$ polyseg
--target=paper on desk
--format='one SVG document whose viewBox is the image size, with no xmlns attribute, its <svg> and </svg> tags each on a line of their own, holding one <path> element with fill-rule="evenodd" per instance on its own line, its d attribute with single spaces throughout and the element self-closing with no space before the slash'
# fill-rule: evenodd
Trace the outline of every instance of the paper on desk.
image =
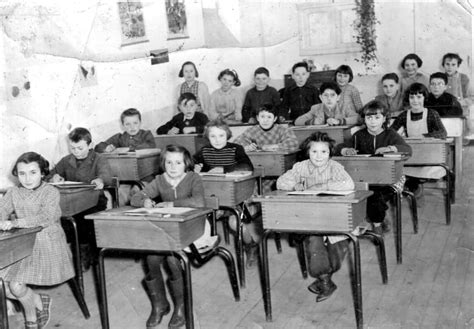
<svg viewBox="0 0 474 329">
<path fill-rule="evenodd" d="M 72 181 L 63 181 L 61 182 L 52 183 L 48 183 L 52 185 L 59 188 L 63 188 L 82 187 L 95 187 L 95 185 L 82 182 Z"/>
<path fill-rule="evenodd" d="M 341 196 L 348 195 L 355 192 L 354 191 L 354 190 L 333 191 L 327 190 L 322 191 L 314 190 L 305 190 L 303 191 L 293 191 L 286 193 L 289 195 L 318 195 L 323 196 L 327 195 L 328 196 Z"/>
<path fill-rule="evenodd" d="M 249 176 L 252 174 L 252 171 L 233 171 L 235 172 L 225 173 L 220 173 L 208 172 L 204 172 L 198 173 L 202 176 L 216 176 L 220 177 L 237 178 Z"/>
<path fill-rule="evenodd" d="M 162 208 L 139 208 L 131 210 L 125 211 L 125 213 L 130 214 L 167 214 L 178 215 L 183 214 L 195 209 L 196 208 L 182 207 L 166 207 Z"/>
</svg>

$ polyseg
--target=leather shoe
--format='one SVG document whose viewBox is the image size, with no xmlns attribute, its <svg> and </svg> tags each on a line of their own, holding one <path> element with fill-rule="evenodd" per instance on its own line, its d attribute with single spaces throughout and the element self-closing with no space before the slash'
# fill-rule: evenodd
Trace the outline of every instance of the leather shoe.
<svg viewBox="0 0 474 329">
<path fill-rule="evenodd" d="M 330 297 L 337 288 L 337 287 L 333 281 L 332 282 L 331 277 L 329 274 L 325 274 L 320 276 L 320 291 L 317 297 L 316 298 L 316 302 L 321 302 L 325 300 Z"/>
<path fill-rule="evenodd" d="M 319 278 L 316 278 L 316 280 L 308 286 L 308 290 L 313 293 L 316 294 L 317 294 L 321 293 L 320 282 Z"/>
</svg>

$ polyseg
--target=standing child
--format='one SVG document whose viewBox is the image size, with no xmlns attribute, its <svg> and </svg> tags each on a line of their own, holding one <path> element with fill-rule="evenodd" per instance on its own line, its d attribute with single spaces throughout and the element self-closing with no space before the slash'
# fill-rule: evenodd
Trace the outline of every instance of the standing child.
<svg viewBox="0 0 474 329">
<path fill-rule="evenodd" d="M 225 173 L 238 170 L 245 171 L 253 171 L 253 166 L 243 147 L 241 145 L 229 142 L 227 141 L 232 137 L 232 133 L 226 123 L 221 118 L 207 123 L 204 135 L 209 140 L 209 145 L 205 146 L 194 156 L 195 164 L 194 172 L 216 172 Z"/>
<path fill-rule="evenodd" d="M 434 110 L 442 117 L 461 117 L 463 113 L 463 110 L 460 104 L 457 100 L 456 97 L 446 91 L 446 88 L 448 80 L 448 76 L 444 73 L 440 72 L 435 72 L 430 77 L 430 92 L 425 102 L 426 108 Z"/>
<path fill-rule="evenodd" d="M 326 133 L 316 132 L 311 135 L 303 142 L 301 147 L 308 159 L 297 163 L 277 180 L 277 189 L 290 191 L 295 190 L 299 191 L 306 190 L 350 190 L 354 189 L 354 184 L 351 178 L 342 165 L 331 159 L 334 152 L 334 140 L 330 139 Z M 344 258 L 348 247 L 347 240 L 343 240 L 319 236 L 311 235 L 305 238 L 305 245 L 310 275 L 317 279 L 307 288 L 317 295 L 316 301 L 320 302 L 330 297 L 337 287 L 331 279 L 332 274 L 338 271 Z"/>
<path fill-rule="evenodd" d="M 389 116 L 391 118 L 397 117 L 400 113 L 404 111 L 403 96 L 400 88 L 398 75 L 395 73 L 386 73 L 382 78 L 382 84 L 383 94 L 375 96 L 375 100 L 380 102 L 384 104 L 384 106 L 388 108 Z"/>
<path fill-rule="evenodd" d="M 193 172 L 194 165 L 190 153 L 182 146 L 168 145 L 160 157 L 160 168 L 164 174 L 156 176 L 154 180 L 142 190 L 133 195 L 131 202 L 131 206 L 148 208 L 159 207 L 204 207 L 204 188 L 199 174 Z M 165 286 L 161 267 L 165 260 L 169 271 L 169 286 L 172 299 L 174 303 L 174 309 L 168 328 L 179 328 L 185 325 L 184 302 L 184 287 L 181 267 L 178 259 L 173 256 L 149 255 L 147 259 L 148 272 L 146 276 L 145 281 L 152 304 L 152 310 L 146 324 L 147 328 L 154 328 L 158 326 L 163 316 L 169 313 L 170 306 L 166 296 Z M 212 243 L 208 247 L 219 242 L 215 237 L 209 237 L 210 227 L 206 220 L 205 236 L 199 239 Z M 159 197 L 162 202 L 157 204 L 152 200 Z"/>
<path fill-rule="evenodd" d="M 26 285 L 38 285 L 45 286 L 56 285 L 66 281 L 74 276 L 73 266 L 71 256 L 60 221 L 61 211 L 59 203 L 59 194 L 58 190 L 43 180 L 49 171 L 49 163 L 40 155 L 34 152 L 29 152 L 21 155 L 17 160 L 12 171 L 13 176 L 19 177 L 20 186 L 9 189 L 3 198 L 0 198 L 0 230 L 10 230 L 14 228 L 29 228 L 41 226 L 42 230 L 37 233 L 33 250 L 31 255 L 0 271 L 0 275 L 7 283 L 7 297 L 17 299 L 23 307 L 26 321 L 25 325 L 27 329 L 45 328 L 50 318 L 51 299 L 48 295 L 36 293 Z M 8 220 L 14 212 L 16 219 Z"/>
<path fill-rule="evenodd" d="M 96 190 L 103 190 L 104 186 L 111 184 L 112 178 L 110 174 L 111 170 L 107 161 L 103 156 L 91 149 L 89 149 L 92 139 L 90 132 L 84 128 L 76 128 L 68 134 L 68 143 L 71 154 L 63 157 L 51 171 L 46 180 L 56 183 L 64 181 L 73 181 L 96 185 Z M 81 255 L 84 269 L 88 270 L 93 259 L 92 253 L 95 248 L 96 241 L 95 237 L 93 221 L 85 220 L 81 220 L 85 215 L 103 210 L 110 206 L 110 193 L 107 192 L 108 196 L 104 193 L 100 193 L 98 204 L 92 208 L 74 216 L 80 224 L 78 227 L 79 240 L 81 244 Z"/>
<path fill-rule="evenodd" d="M 293 122 L 297 118 L 310 110 L 313 105 L 321 102 L 319 96 L 318 90 L 307 82 L 310 75 L 310 71 L 307 62 L 298 62 L 292 66 L 292 77 L 295 83 L 289 86 L 284 90 L 280 116 L 284 117 L 286 120 L 290 120 Z"/>
<path fill-rule="evenodd" d="M 208 117 L 204 113 L 196 112 L 197 108 L 197 101 L 195 95 L 191 93 L 182 93 L 179 98 L 178 101 L 180 113 L 176 115 L 168 122 L 157 129 L 157 134 L 162 135 L 166 134 L 170 135 L 181 134 L 202 133 L 205 125 L 208 121 Z"/>
<path fill-rule="evenodd" d="M 405 75 L 402 79 L 401 84 L 402 94 L 409 88 L 411 84 L 416 83 L 420 83 L 424 85 L 427 89 L 429 85 L 429 81 L 427 76 L 419 71 L 423 63 L 423 62 L 419 56 L 413 53 L 412 53 L 405 56 L 401 62 L 401 66 L 405 73 Z"/>
<path fill-rule="evenodd" d="M 401 152 L 411 154 L 411 148 L 397 132 L 391 128 L 388 128 L 388 110 L 383 103 L 376 101 L 372 101 L 365 105 L 361 112 L 366 128 L 358 131 L 352 136 L 350 141 L 340 144 L 336 148 L 336 154 L 346 156 L 352 156 L 358 154 L 381 154 L 395 152 Z M 390 223 L 385 219 L 387 207 L 386 202 L 391 199 L 393 193 L 388 187 L 373 188 L 374 194 L 368 198 L 367 205 L 367 212 L 368 218 L 372 225 L 372 229 L 376 234 L 381 234 L 390 230 Z M 396 183 L 397 188 L 402 189 L 405 179 L 403 176 L 400 181 Z"/>
<path fill-rule="evenodd" d="M 357 124 L 359 120 L 359 115 L 352 107 L 343 105 L 339 102 L 341 90 L 337 84 L 332 82 L 326 82 L 321 85 L 320 90 L 320 98 L 322 102 L 321 104 L 317 104 L 312 106 L 310 111 L 302 115 L 295 120 L 295 125 L 320 125 L 327 124 L 331 126 L 350 124 Z"/>
<path fill-rule="evenodd" d="M 417 83 L 413 83 L 407 91 L 405 96 L 408 100 L 410 106 L 407 112 L 402 113 L 393 123 L 392 128 L 397 131 L 402 127 L 407 137 L 431 137 L 443 139 L 447 137 L 447 133 L 439 115 L 435 110 L 427 109 L 424 103 L 428 96 L 428 90 L 424 85 Z M 404 169 L 404 173 L 408 176 L 406 187 L 418 197 L 422 195 L 422 187 L 420 178 L 433 179 L 439 179 L 445 175 L 444 169 L 439 167 L 419 167 L 415 168 L 412 167 Z"/>
<path fill-rule="evenodd" d="M 95 151 L 102 153 L 109 153 L 113 151 L 117 148 L 128 147 L 130 151 L 149 148 L 154 148 L 156 147 L 153 135 L 152 135 L 151 131 L 141 129 L 141 114 L 136 108 L 130 108 L 124 111 L 123 111 L 120 117 L 123 128 L 126 132 L 122 133 L 117 133 L 105 141 L 100 143 L 95 147 Z"/>
<path fill-rule="evenodd" d="M 211 99 L 208 114 L 210 121 L 219 118 L 226 120 L 226 122 L 242 122 L 242 94 L 236 89 L 232 87 L 242 85 L 235 70 L 225 69 L 219 73 L 218 78 L 221 84 L 220 88 L 214 91 L 211 95 Z"/>
<path fill-rule="evenodd" d="M 210 99 L 209 96 L 209 91 L 207 86 L 204 82 L 196 80 L 199 76 L 199 74 L 195 64 L 190 61 L 186 61 L 188 62 L 183 63 L 178 75 L 180 78 L 184 78 L 184 82 L 178 86 L 175 100 L 178 99 L 181 94 L 187 93 L 191 93 L 195 95 L 196 99 L 197 107 L 197 111 L 207 113 L 209 106 Z"/>
<path fill-rule="evenodd" d="M 247 91 L 242 111 L 242 122 L 256 123 L 256 112 L 259 107 L 264 104 L 272 104 L 274 107 L 279 108 L 281 103 L 280 98 L 278 91 L 274 88 L 268 85 L 270 78 L 270 74 L 268 70 L 264 67 L 260 67 L 255 70 L 254 79 L 255 87 Z"/>
<path fill-rule="evenodd" d="M 349 83 L 353 81 L 353 72 L 349 65 L 340 65 L 336 70 L 334 78 L 341 90 L 338 102 L 342 109 L 346 109 L 351 112 L 359 113 L 363 105 L 358 89 L 353 85 Z"/>
</svg>

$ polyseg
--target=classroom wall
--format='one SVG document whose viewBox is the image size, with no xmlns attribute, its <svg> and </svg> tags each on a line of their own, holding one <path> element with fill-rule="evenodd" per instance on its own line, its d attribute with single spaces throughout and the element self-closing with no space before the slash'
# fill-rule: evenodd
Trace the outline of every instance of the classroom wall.
<svg viewBox="0 0 474 329">
<path fill-rule="evenodd" d="M 172 116 L 175 99 L 175 88 L 180 82 L 178 72 L 183 61 L 192 60 L 197 64 L 201 80 L 207 83 L 211 92 L 219 87 L 217 76 L 220 70 L 229 67 L 237 70 L 242 80 L 242 94 L 250 87 L 254 68 L 264 65 L 271 70 L 271 84 L 278 89 L 283 86 L 283 75 L 288 73 L 293 63 L 304 58 L 310 58 L 320 65 L 334 68 L 343 62 L 351 65 L 357 75 L 353 81 L 361 91 L 363 101 L 369 101 L 377 92 L 377 84 L 381 73 L 396 70 L 402 57 L 409 52 L 416 52 L 426 61 L 422 68 L 427 72 L 438 70 L 441 57 L 447 51 L 459 52 L 465 61 L 460 69 L 472 75 L 472 31 L 471 16 L 455 2 L 429 1 L 421 2 L 376 0 L 376 13 L 381 23 L 377 28 L 379 67 L 368 75 L 363 67 L 354 61 L 356 53 L 304 56 L 299 55 L 299 28 L 297 5 L 306 1 L 233 1 L 231 7 L 238 16 L 235 22 L 226 24 L 241 38 L 239 48 L 202 48 L 205 44 L 201 1 L 186 0 L 189 39 L 167 40 L 167 31 L 164 1 L 144 2 L 144 18 L 149 42 L 121 47 L 120 25 L 116 3 L 89 0 L 79 2 L 13 3 L 3 4 L 0 8 L 2 28 L 0 35 L 0 64 L 4 72 L 4 79 L 0 79 L 0 110 L 1 117 L 0 138 L 0 188 L 13 184 L 8 175 L 15 159 L 23 152 L 32 150 L 42 153 L 54 164 L 67 153 L 65 137 L 72 127 L 83 126 L 90 128 L 94 141 L 101 141 L 120 130 L 119 115 L 126 108 L 135 107 L 143 112 L 143 128 L 153 130 Z M 151 66 L 150 50 L 169 49 L 169 62 Z M 87 81 L 82 80 L 79 64 L 88 69 L 94 66 L 96 74 L 94 79 Z M 224 8 L 226 1 L 205 0 L 207 8 Z M 19 96 L 12 97 L 10 88 L 15 85 L 21 87 Z M 233 16 L 228 12 L 220 17 L 223 22 Z M 23 86 L 29 80 L 31 87 L 28 91 Z"/>
</svg>

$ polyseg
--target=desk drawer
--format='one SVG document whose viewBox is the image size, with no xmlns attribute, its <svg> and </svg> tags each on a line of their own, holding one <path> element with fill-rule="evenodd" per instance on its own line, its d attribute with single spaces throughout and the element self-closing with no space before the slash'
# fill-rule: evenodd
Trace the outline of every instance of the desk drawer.
<svg viewBox="0 0 474 329">
<path fill-rule="evenodd" d="M 175 221 L 166 221 L 156 220 L 142 221 L 132 220 L 128 221 L 120 220 L 94 220 L 94 224 L 96 236 L 97 246 L 101 248 L 114 248 L 156 250 L 181 250 L 186 247 L 201 236 L 204 232 L 204 227 L 206 215 L 179 222 Z"/>
<path fill-rule="evenodd" d="M 281 202 L 277 203 L 269 202 L 262 202 L 263 225 L 265 229 L 286 230 L 333 231 L 350 232 L 365 219 L 366 205 L 366 200 L 363 201 L 355 204 L 305 203 L 297 203 Z M 298 209 L 297 214 L 294 208 Z"/>
</svg>

